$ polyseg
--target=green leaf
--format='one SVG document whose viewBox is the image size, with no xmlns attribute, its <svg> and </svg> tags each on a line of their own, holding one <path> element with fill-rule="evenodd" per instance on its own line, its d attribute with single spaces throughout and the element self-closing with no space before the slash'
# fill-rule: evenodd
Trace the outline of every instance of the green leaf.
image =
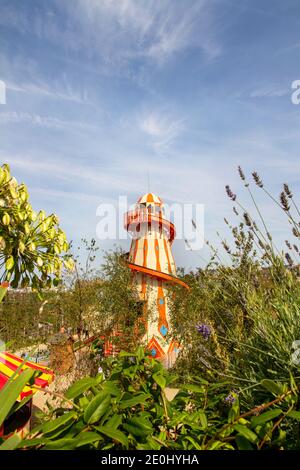
<svg viewBox="0 0 300 470">
<path fill-rule="evenodd" d="M 150 450 L 148 449 L 155 450 L 160 450 L 163 445 L 164 444 L 161 444 L 154 438 L 150 436 L 148 436 L 147 439 L 147 444 L 145 446 L 145 450 Z M 139 449 L 139 446 L 137 446 L 137 449 Z"/>
<path fill-rule="evenodd" d="M 15 403 L 12 408 L 7 417 L 7 418 L 24 406 L 24 405 L 32 399 L 32 398 L 31 394 L 20 401 Z"/>
<path fill-rule="evenodd" d="M 83 397 L 80 397 L 78 402 L 80 407 L 82 408 L 86 408 L 86 405 L 87 407 L 89 403 L 89 399 L 85 396 L 81 396 Z"/>
<path fill-rule="evenodd" d="M 230 409 L 228 413 L 228 423 L 232 422 L 238 417 L 240 413 L 239 400 L 237 399 Z"/>
<path fill-rule="evenodd" d="M 253 450 L 253 446 L 251 444 L 248 439 L 241 435 L 237 435 L 235 438 L 236 443 L 239 450 Z"/>
<path fill-rule="evenodd" d="M 134 436 L 141 437 L 148 436 L 146 435 L 152 434 L 153 430 L 153 428 L 150 422 L 145 418 L 138 417 L 134 417 L 134 418 L 129 419 L 126 424 L 123 424 L 123 428 L 128 432 Z"/>
<path fill-rule="evenodd" d="M 109 381 L 108 381 L 104 383 L 103 386 L 102 390 L 107 392 L 108 393 L 112 396 L 116 396 L 117 397 L 121 395 L 121 391 L 120 390 L 113 382 Z"/>
<path fill-rule="evenodd" d="M 193 379 L 192 380 L 198 383 L 200 383 L 206 385 L 212 385 L 209 383 L 210 382 L 200 377 L 193 377 Z"/>
<path fill-rule="evenodd" d="M 97 426 L 97 430 L 106 436 L 120 443 L 125 447 L 128 448 L 128 440 L 125 434 L 119 430 L 114 429 L 110 428 L 106 425 L 107 426 Z"/>
<path fill-rule="evenodd" d="M 207 428 L 208 422 L 207 424 L 207 419 L 204 411 L 202 410 L 201 409 L 198 413 L 199 418 L 200 420 L 201 426 L 205 429 Z"/>
<path fill-rule="evenodd" d="M 54 420 L 47 422 L 43 427 L 43 432 L 45 435 L 49 434 L 58 429 L 66 425 L 66 424 L 69 425 L 71 421 L 75 421 L 76 417 L 76 412 L 72 410 L 72 411 L 69 412 L 64 414 L 58 418 Z"/>
<path fill-rule="evenodd" d="M 132 353 L 124 351 L 121 351 L 118 355 L 119 358 L 128 357 L 136 357 L 137 355 L 137 353 Z"/>
<path fill-rule="evenodd" d="M 85 377 L 76 382 L 69 388 L 65 394 L 65 398 L 72 399 L 80 395 L 90 388 L 91 386 L 95 384 L 95 382 L 94 378 L 89 377 Z"/>
<path fill-rule="evenodd" d="M 143 348 L 141 347 L 139 347 L 136 353 L 138 360 L 140 361 L 145 357 L 145 353 Z"/>
<path fill-rule="evenodd" d="M 110 420 L 106 422 L 105 426 L 111 429 L 117 429 L 120 425 L 122 422 L 122 416 L 120 415 L 114 415 Z"/>
<path fill-rule="evenodd" d="M 120 409 L 123 409 L 135 406 L 139 404 L 146 404 L 148 399 L 152 397 L 149 394 L 141 393 L 131 398 L 121 401 L 120 405 Z"/>
<path fill-rule="evenodd" d="M 165 388 L 166 384 L 166 380 L 164 376 L 160 374 L 156 373 L 157 374 L 153 374 L 153 378 L 156 383 L 162 388 Z"/>
<path fill-rule="evenodd" d="M 97 395 L 93 398 L 87 407 L 84 414 L 84 421 L 89 424 L 92 424 L 98 421 L 105 414 L 107 410 L 110 405 L 111 399 L 110 395 L 105 391 L 102 391 Z"/>
<path fill-rule="evenodd" d="M 224 442 L 219 441 L 215 441 L 209 446 L 208 450 L 216 450 L 222 448 L 224 444 L 222 443 Z"/>
<path fill-rule="evenodd" d="M 75 448 L 77 443 L 75 439 L 71 438 L 64 438 L 53 441 L 47 441 L 45 447 L 42 449 L 49 450 L 71 450 Z"/>
<path fill-rule="evenodd" d="M 186 440 L 190 442 L 193 446 L 192 449 L 194 449 L 201 450 L 201 446 L 190 436 L 186 436 L 185 439 Z"/>
<path fill-rule="evenodd" d="M 0 450 L 13 450 L 17 447 L 21 440 L 21 437 L 17 434 L 15 433 L 3 442 L 0 446 Z"/>
<path fill-rule="evenodd" d="M 92 444 L 101 440 L 102 440 L 102 437 L 98 433 L 90 431 L 86 431 L 81 433 L 74 439 L 75 443 L 75 448 L 80 447 L 88 444 Z"/>
<path fill-rule="evenodd" d="M 19 395 L 22 391 L 26 384 L 29 382 L 35 371 L 31 369 L 27 369 L 22 371 L 18 377 L 14 379 L 10 379 L 4 387 L 0 392 L 0 401 L 1 405 L 0 410 L 0 427 L 6 418 L 17 399 Z"/>
<path fill-rule="evenodd" d="M 13 256 L 10 256 L 6 261 L 5 266 L 8 271 L 12 269 L 14 265 L 14 260 Z"/>
<path fill-rule="evenodd" d="M 204 390 L 203 386 L 192 384 L 186 384 L 182 386 L 182 390 L 183 389 L 197 393 L 202 393 L 203 395 Z"/>
<path fill-rule="evenodd" d="M 39 437 L 41 438 L 26 439 L 22 440 L 18 446 L 18 449 L 26 448 L 30 448 L 34 447 L 34 448 L 39 445 L 43 445 L 48 440 L 44 438 L 46 437 Z"/>
<path fill-rule="evenodd" d="M 240 424 L 236 424 L 235 426 L 234 424 L 234 428 L 239 434 L 243 436 L 248 440 L 253 443 L 255 443 L 257 440 L 258 439 L 256 434 L 248 428 L 245 426 Z"/>
<path fill-rule="evenodd" d="M 253 427 L 253 428 L 259 425 L 261 425 L 275 418 L 281 414 L 282 414 L 282 410 L 280 409 L 275 409 L 266 412 L 258 416 L 253 417 L 251 420 L 251 427 Z"/>
<path fill-rule="evenodd" d="M 287 417 L 289 417 L 297 420 L 300 421 L 300 411 L 297 411 L 294 410 L 290 411 L 287 415 Z"/>
<path fill-rule="evenodd" d="M 278 395 L 282 394 L 282 390 L 280 386 L 275 382 L 269 379 L 263 379 L 260 383 L 265 389 L 277 396 Z"/>
</svg>

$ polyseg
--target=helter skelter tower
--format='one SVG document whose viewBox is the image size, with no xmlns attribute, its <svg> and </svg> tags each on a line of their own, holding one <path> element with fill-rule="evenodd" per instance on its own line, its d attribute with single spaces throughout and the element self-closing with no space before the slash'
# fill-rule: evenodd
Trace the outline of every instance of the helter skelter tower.
<svg viewBox="0 0 300 470">
<path fill-rule="evenodd" d="M 141 197 L 133 209 L 125 214 L 125 229 L 133 236 L 127 264 L 133 273 L 133 278 L 138 288 L 140 299 L 144 304 L 143 320 L 146 332 L 143 339 L 152 356 L 161 360 L 168 367 L 173 363 L 178 352 L 178 344 L 170 336 L 170 317 L 167 292 L 168 285 L 176 283 L 188 288 L 186 284 L 176 276 L 176 268 L 171 249 L 175 236 L 175 229 L 174 224 L 164 218 L 163 201 L 157 196 L 149 192 Z"/>
</svg>

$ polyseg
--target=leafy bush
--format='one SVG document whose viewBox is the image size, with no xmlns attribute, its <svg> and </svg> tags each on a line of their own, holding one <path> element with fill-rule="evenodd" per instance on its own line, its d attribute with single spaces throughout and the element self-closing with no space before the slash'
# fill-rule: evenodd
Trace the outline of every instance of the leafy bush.
<svg viewBox="0 0 300 470">
<path fill-rule="evenodd" d="M 60 408 L 52 410 L 45 420 L 23 441 L 14 436 L 3 442 L 0 448 L 53 449 L 92 449 L 96 450 L 113 449 L 197 449 L 202 450 L 233 449 L 272 449 L 299 448 L 299 439 L 298 435 L 300 415 L 298 409 L 298 387 L 293 378 L 286 384 L 279 384 L 270 380 L 261 381 L 260 387 L 265 389 L 270 400 L 252 409 L 241 412 L 237 392 L 233 390 L 229 392 L 227 383 L 214 383 L 198 378 L 192 383 L 181 386 L 175 398 L 170 403 L 166 397 L 166 387 L 174 382 L 175 377 L 165 370 L 159 362 L 146 356 L 141 348 L 134 353 L 121 352 L 118 358 L 107 360 L 104 365 L 105 377 L 101 373 L 95 377 L 86 377 L 73 384 L 65 394 L 64 403 Z M 31 377 L 27 369 L 28 377 L 23 373 L 2 390 L 0 397 L 0 418 L 2 419 L 12 406 L 15 398 L 24 385 Z M 287 429 L 293 430 L 293 440 L 286 441 Z M 5 393 L 10 402 L 3 400 Z"/>
<path fill-rule="evenodd" d="M 61 275 L 63 265 L 68 269 L 72 268 L 72 258 L 66 253 L 69 248 L 65 234 L 60 228 L 57 216 L 53 214 L 47 216 L 44 211 L 35 212 L 29 202 L 27 187 L 23 184 L 18 184 L 15 178 L 11 176 L 9 166 L 5 164 L 0 167 L 0 264 L 1 280 L 9 281 L 12 287 L 27 286 L 38 289 L 44 286 L 50 287 L 58 283 Z"/>
</svg>

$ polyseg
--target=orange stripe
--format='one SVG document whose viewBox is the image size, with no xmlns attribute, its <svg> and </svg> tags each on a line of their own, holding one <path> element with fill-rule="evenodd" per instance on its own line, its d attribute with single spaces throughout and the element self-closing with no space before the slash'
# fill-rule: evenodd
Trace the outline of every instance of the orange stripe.
<svg viewBox="0 0 300 470">
<path fill-rule="evenodd" d="M 158 239 L 155 239 L 154 242 L 155 253 L 156 259 L 156 269 L 157 271 L 161 271 L 160 259 L 159 254 L 159 244 Z"/>
<path fill-rule="evenodd" d="M 160 280 L 158 281 L 157 300 L 157 306 L 159 314 L 158 329 L 159 333 L 161 333 L 160 330 L 161 326 L 165 325 L 168 329 L 168 324 L 166 316 L 166 305 L 164 293 L 162 287 L 162 281 Z M 161 299 L 162 303 L 160 301 Z"/>
<path fill-rule="evenodd" d="M 148 241 L 145 237 L 143 247 L 143 266 L 145 267 L 147 266 L 147 262 L 148 246 Z"/>
<path fill-rule="evenodd" d="M 170 261 L 168 250 L 166 239 L 164 237 L 164 243 L 165 253 L 167 258 L 168 266 L 168 270 L 171 275 L 172 273 L 172 271 Z"/>
</svg>

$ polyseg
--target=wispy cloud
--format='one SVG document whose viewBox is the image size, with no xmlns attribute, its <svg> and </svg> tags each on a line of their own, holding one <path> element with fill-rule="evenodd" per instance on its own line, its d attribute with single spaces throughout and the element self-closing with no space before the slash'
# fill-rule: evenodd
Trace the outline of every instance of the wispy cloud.
<svg viewBox="0 0 300 470">
<path fill-rule="evenodd" d="M 159 111 L 151 112 L 144 115 L 139 118 L 139 126 L 143 133 L 144 133 L 150 138 L 150 142 L 156 150 L 165 150 L 171 146 L 179 135 L 184 129 L 186 119 L 182 118 L 178 118 L 167 113 Z"/>
<path fill-rule="evenodd" d="M 142 1 L 138 0 L 104 0 L 100 2 L 96 0 L 78 0 L 79 9 L 73 11 L 79 21 L 79 15 L 83 27 L 89 26 L 89 33 L 94 39 L 97 46 L 102 46 L 99 50 L 109 62 L 117 60 L 122 63 L 134 58 L 149 57 L 160 64 L 176 53 L 189 48 L 196 48 L 200 49 L 211 58 L 218 56 L 222 49 L 216 38 L 213 11 L 207 0 L 190 1 L 183 4 L 177 3 L 175 9 L 173 0 L 163 0 L 159 1 L 153 0 Z M 110 56 L 113 49 L 114 55 Z"/>
<path fill-rule="evenodd" d="M 89 102 L 87 96 L 86 91 L 80 92 L 75 90 L 67 83 L 62 87 L 54 83 L 50 87 L 49 83 L 44 82 L 34 83 L 15 83 L 8 81 L 6 85 L 7 90 L 34 95 L 38 95 L 53 99 L 60 100 L 64 100 L 73 102 L 81 104 L 88 104 Z"/>
<path fill-rule="evenodd" d="M 106 201 L 112 202 L 112 199 L 103 198 L 98 195 L 89 193 L 78 192 L 72 191 L 67 191 L 52 189 L 46 189 L 41 187 L 37 187 L 33 186 L 30 191 L 31 194 L 36 194 L 43 197 L 44 199 L 47 198 L 51 200 L 55 200 L 63 198 L 64 200 L 67 199 L 85 202 L 89 202 L 91 203 L 98 204 L 103 201 L 108 202 Z"/>
<path fill-rule="evenodd" d="M 27 112 L 15 111 L 10 111 L 6 112 L 0 112 L 0 124 L 13 124 L 11 123 L 20 124 L 20 123 L 29 125 L 64 130 L 68 130 L 76 132 L 79 130 L 84 131 L 91 131 L 95 132 L 99 129 L 96 125 L 84 122 L 78 121 L 71 121 L 62 119 L 48 115 L 44 116 L 37 114 Z"/>
<path fill-rule="evenodd" d="M 41 40 L 46 40 L 57 46 L 68 49 L 74 52 L 83 51 L 91 58 L 97 57 L 102 59 L 102 67 L 110 68 L 112 72 L 132 61 L 147 58 L 157 63 L 161 64 L 178 52 L 187 49 L 194 48 L 203 52 L 208 58 L 213 59 L 222 53 L 222 46 L 217 38 L 218 28 L 215 23 L 215 6 L 208 0 L 190 0 L 186 2 L 177 2 L 175 9 L 173 0 L 74 0 L 70 2 L 61 2 L 61 0 L 54 0 L 58 7 L 64 10 L 69 20 L 67 25 L 55 21 L 55 13 L 50 7 L 45 15 L 36 11 L 34 23 L 31 18 L 14 9 L 8 4 L 4 6 L 0 20 L 0 24 L 14 28 L 24 34 L 34 34 Z"/>
<path fill-rule="evenodd" d="M 280 87 L 273 86 L 269 86 L 269 87 L 258 88 L 258 89 L 251 91 L 249 96 L 252 98 L 256 98 L 275 97 L 281 97 L 291 93 L 291 90 L 287 87 L 280 88 Z"/>
<path fill-rule="evenodd" d="M 233 92 L 233 97 L 238 98 L 279 98 L 286 95 L 291 94 L 291 83 L 287 83 L 277 84 L 270 81 L 270 83 L 258 83 L 251 87 L 247 84 L 246 88 L 242 88 L 239 90 Z"/>
</svg>

